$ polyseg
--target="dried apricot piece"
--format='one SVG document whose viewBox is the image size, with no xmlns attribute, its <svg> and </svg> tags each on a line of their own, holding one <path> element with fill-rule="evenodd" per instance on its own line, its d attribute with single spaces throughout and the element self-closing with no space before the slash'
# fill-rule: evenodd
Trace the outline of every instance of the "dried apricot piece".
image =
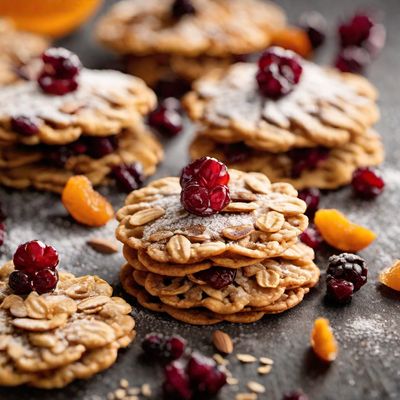
<svg viewBox="0 0 400 400">
<path fill-rule="evenodd" d="M 287 27 L 274 33 L 272 40 L 272 45 L 281 47 L 295 52 L 301 56 L 305 58 L 309 58 L 312 53 L 312 46 L 309 38 L 307 33 L 303 29 L 296 27 Z"/>
<path fill-rule="evenodd" d="M 70 177 L 62 193 L 62 201 L 65 207 L 75 220 L 85 225 L 97 227 L 105 225 L 114 215 L 114 211 L 111 204 L 101 195 L 93 189 L 92 184 L 86 176 L 80 175 Z"/>
<path fill-rule="evenodd" d="M 331 328 L 328 319 L 322 318 L 317 318 L 314 323 L 314 325 L 311 336 L 311 345 L 313 350 L 318 357 L 324 361 L 330 362 L 336 359 L 338 352 L 338 345 Z"/>
<path fill-rule="evenodd" d="M 373 242 L 376 238 L 376 234 L 372 231 L 362 226 L 353 223 L 346 218 L 342 213 L 335 209 L 322 209 L 317 211 L 314 222 L 325 241 L 332 246 L 343 251 L 350 252 L 356 252 L 362 250 Z"/>
<path fill-rule="evenodd" d="M 379 281 L 383 284 L 394 290 L 399 291 L 400 291 L 400 260 L 396 260 L 392 266 L 382 271 L 379 276 Z"/>
</svg>

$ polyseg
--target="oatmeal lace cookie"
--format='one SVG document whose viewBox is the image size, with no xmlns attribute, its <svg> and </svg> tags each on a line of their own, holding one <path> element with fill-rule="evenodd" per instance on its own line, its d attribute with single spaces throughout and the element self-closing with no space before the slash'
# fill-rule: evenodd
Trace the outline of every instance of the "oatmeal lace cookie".
<svg viewBox="0 0 400 400">
<path fill-rule="evenodd" d="M 0 385 L 6 386 L 27 385 L 48 389 L 64 387 L 75 379 L 87 379 L 99 372 L 110 367 L 116 360 L 118 349 L 128 346 L 135 337 L 135 323 L 130 314 L 132 307 L 119 297 L 112 297 L 112 288 L 108 283 L 96 276 L 86 276 L 76 277 L 70 273 L 60 272 L 58 285 L 54 292 L 40 295 L 34 291 L 25 296 L 13 294 L 8 285 L 8 279 L 14 268 L 13 262 L 9 262 L 0 268 Z"/>
<path fill-rule="evenodd" d="M 233 255 L 250 259 L 257 259 L 277 256 L 296 242 L 299 235 L 307 226 L 308 220 L 304 214 L 306 206 L 304 202 L 297 198 L 297 191 L 289 184 L 271 184 L 264 174 L 246 173 L 230 169 L 230 181 L 231 203 L 218 214 L 200 217 L 189 213 L 182 206 L 180 200 L 181 189 L 178 178 L 169 177 L 158 180 L 139 190 L 134 191 L 128 196 L 124 207 L 117 212 L 119 223 L 116 234 L 118 239 L 124 244 L 157 262 L 187 265 L 200 262 L 217 256 L 229 258 Z"/>
</svg>

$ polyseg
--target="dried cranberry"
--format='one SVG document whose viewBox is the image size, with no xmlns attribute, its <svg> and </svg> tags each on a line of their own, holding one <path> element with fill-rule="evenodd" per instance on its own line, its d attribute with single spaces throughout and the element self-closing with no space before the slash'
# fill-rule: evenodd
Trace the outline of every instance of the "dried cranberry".
<svg viewBox="0 0 400 400">
<path fill-rule="evenodd" d="M 237 163 L 245 161 L 253 154 L 253 150 L 242 142 L 237 142 L 239 143 L 221 144 L 218 147 L 223 153 L 228 163 L 232 164 Z"/>
<path fill-rule="evenodd" d="M 219 212 L 229 204 L 230 200 L 230 193 L 229 188 L 225 185 L 218 185 L 211 189 L 202 186 L 197 182 L 194 181 L 184 187 L 181 193 L 181 202 L 184 208 L 190 213 L 202 216 L 208 216 Z"/>
<path fill-rule="evenodd" d="M 376 170 L 369 167 L 365 167 L 357 169 L 353 174 L 352 181 L 352 186 L 355 193 L 359 196 L 368 199 L 375 198 L 383 192 L 385 184 L 383 179 Z"/>
<path fill-rule="evenodd" d="M 219 185 L 227 185 L 229 182 L 229 174 L 225 165 L 214 158 L 208 157 L 203 157 L 186 166 L 182 171 L 180 180 L 180 184 L 183 188 L 193 181 L 198 182 L 202 186 L 211 189 Z"/>
<path fill-rule="evenodd" d="M 157 333 L 150 333 L 149 335 L 148 333 L 142 343 L 142 349 L 148 354 L 153 356 L 160 357 L 163 351 L 164 346 L 165 344 L 165 340 L 164 335 Z"/>
<path fill-rule="evenodd" d="M 56 270 L 46 269 L 42 269 L 33 274 L 32 279 L 32 287 L 36 292 L 40 294 L 47 293 L 54 291 L 57 285 L 58 281 L 58 273 Z"/>
<path fill-rule="evenodd" d="M 145 352 L 150 355 L 154 357 L 167 359 L 172 360 L 178 359 L 184 354 L 186 347 L 186 341 L 181 337 L 176 335 L 169 337 L 165 337 L 164 335 L 157 333 L 152 333 L 147 335 L 142 343 L 142 347 Z"/>
<path fill-rule="evenodd" d="M 48 269 L 55 270 L 59 262 L 58 252 L 51 246 L 46 246 L 43 242 L 36 240 L 22 244 L 18 247 L 13 257 L 13 260 L 15 268 L 30 274 L 42 269 Z"/>
<path fill-rule="evenodd" d="M 370 64 L 371 60 L 369 53 L 365 49 L 352 46 L 354 47 L 348 47 L 341 50 L 336 59 L 335 64 L 336 68 L 343 72 L 349 72 L 358 74 L 363 72 L 366 67 Z"/>
<path fill-rule="evenodd" d="M 21 271 L 14 271 L 10 274 L 9 279 L 9 286 L 15 294 L 22 295 L 28 294 L 32 291 L 32 287 L 30 277 L 25 272 Z"/>
<path fill-rule="evenodd" d="M 201 271 L 195 274 L 196 277 L 201 280 L 204 281 L 212 287 L 217 290 L 223 289 L 225 287 L 233 283 L 235 279 L 236 275 L 236 270 L 234 269 L 218 267 L 214 267 L 207 270 Z"/>
<path fill-rule="evenodd" d="M 57 95 L 61 96 L 74 91 L 78 88 L 78 83 L 75 78 L 65 79 L 58 79 L 43 73 L 38 77 L 38 83 L 41 88 L 45 93 L 53 95 Z"/>
<path fill-rule="evenodd" d="M 183 125 L 180 103 L 177 99 L 171 97 L 165 99 L 161 101 L 157 108 L 149 114 L 148 121 L 149 125 L 155 129 L 162 134 L 170 137 L 175 136 L 182 131 Z"/>
<path fill-rule="evenodd" d="M 171 97 L 176 98 L 180 98 L 188 92 L 191 88 L 191 84 L 182 79 L 176 78 L 174 79 L 168 79 L 170 80 L 165 79 L 158 81 L 156 85 L 155 90 L 159 98 L 164 99 Z"/>
<path fill-rule="evenodd" d="M 88 147 L 82 140 L 71 143 L 69 147 L 71 150 L 73 154 L 79 155 L 84 154 L 88 152 Z"/>
<path fill-rule="evenodd" d="M 321 245 L 324 241 L 321 235 L 315 226 L 309 226 L 305 231 L 301 233 L 300 237 L 300 241 L 315 250 L 317 250 Z"/>
<path fill-rule="evenodd" d="M 169 359 L 173 359 L 174 360 L 179 358 L 184 354 L 186 347 L 186 340 L 179 336 L 175 335 L 170 337 L 166 338 L 164 349 L 164 357 Z"/>
<path fill-rule="evenodd" d="M 304 148 L 294 149 L 288 152 L 288 156 L 292 161 L 292 169 L 291 174 L 292 178 L 299 178 L 303 172 L 303 171 L 316 169 L 320 164 L 328 158 L 329 154 L 329 149 L 322 147 L 316 147 L 312 148 Z"/>
<path fill-rule="evenodd" d="M 300 18 L 300 25 L 307 33 L 313 48 L 316 49 L 320 47 L 326 41 L 327 24 L 326 20 L 320 13 L 315 11 L 310 11 L 312 12 L 307 12 L 302 14 Z"/>
<path fill-rule="evenodd" d="M 273 99 L 277 99 L 291 92 L 299 82 L 301 77 L 303 68 L 302 69 L 300 58 L 292 51 L 276 47 L 272 47 L 264 52 L 260 58 L 258 63 L 259 69 L 256 76 L 259 88 L 262 94 Z"/>
<path fill-rule="evenodd" d="M 5 233 L 6 235 L 5 228 L 5 224 L 2 222 L 0 222 L 0 245 L 1 247 L 4 243 L 5 239 Z"/>
<path fill-rule="evenodd" d="M 181 362 L 175 361 L 165 367 L 164 374 L 165 372 L 165 380 L 163 386 L 163 391 L 165 399 L 191 400 L 193 394 L 190 383 L 189 378 Z"/>
<path fill-rule="evenodd" d="M 73 155 L 73 151 L 67 146 L 48 146 L 46 149 L 45 156 L 48 163 L 52 166 L 60 168 L 63 168 L 67 162 L 69 158 Z"/>
<path fill-rule="evenodd" d="M 320 201 L 320 190 L 317 188 L 305 188 L 307 189 L 300 190 L 298 196 L 301 199 L 306 203 L 307 207 L 306 213 L 309 217 L 313 217 L 316 212 L 318 209 Z"/>
<path fill-rule="evenodd" d="M 113 175 L 118 187 L 124 192 L 128 193 L 141 187 L 143 183 L 144 179 L 143 168 L 139 161 L 131 164 L 124 164 L 113 167 L 112 172 Z"/>
<path fill-rule="evenodd" d="M 333 278 L 345 280 L 352 283 L 354 286 L 354 292 L 358 291 L 367 281 L 368 269 L 366 266 L 366 263 L 364 259 L 357 255 L 349 253 L 343 253 L 339 255 L 334 255 L 329 258 L 329 265 L 327 271 L 327 279 Z"/>
<path fill-rule="evenodd" d="M 118 142 L 116 136 L 110 136 L 108 137 L 89 137 L 85 138 L 85 142 L 87 146 L 87 153 L 91 158 L 99 159 L 108 155 L 114 152 L 118 146 Z"/>
<path fill-rule="evenodd" d="M 282 400 L 308 400 L 308 396 L 304 394 L 301 390 L 297 390 L 293 391 L 285 393 Z"/>
<path fill-rule="evenodd" d="M 191 0 L 175 0 L 172 6 L 172 15 L 176 18 L 180 18 L 184 16 L 185 15 L 192 15 L 196 13 L 196 10 Z"/>
<path fill-rule="evenodd" d="M 343 279 L 338 279 L 331 277 L 327 279 L 327 294 L 328 298 L 339 304 L 347 303 L 351 301 L 354 290 L 354 284 Z"/>
<path fill-rule="evenodd" d="M 26 116 L 20 115 L 21 116 L 16 116 L 11 118 L 11 129 L 16 132 L 22 135 L 27 136 L 32 136 L 36 135 L 39 131 L 39 122 L 37 118 L 33 117 Z"/>
</svg>

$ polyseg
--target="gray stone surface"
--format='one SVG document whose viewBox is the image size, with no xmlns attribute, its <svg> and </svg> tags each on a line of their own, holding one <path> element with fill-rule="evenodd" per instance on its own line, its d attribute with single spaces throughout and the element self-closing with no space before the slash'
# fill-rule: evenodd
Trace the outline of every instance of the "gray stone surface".
<svg viewBox="0 0 400 400">
<path fill-rule="evenodd" d="M 275 362 L 272 374 L 258 378 L 255 365 L 242 366 L 231 356 L 230 370 L 240 381 L 239 388 L 231 387 L 224 389 L 220 396 L 223 400 L 234 399 L 235 389 L 244 391 L 246 382 L 251 378 L 266 385 L 267 391 L 260 399 L 280 399 L 284 390 L 301 387 L 315 400 L 399 399 L 400 395 L 400 352 L 399 348 L 400 330 L 400 295 L 381 287 L 377 282 L 378 272 L 400 256 L 400 220 L 398 210 L 400 199 L 400 163 L 398 154 L 400 147 L 399 117 L 400 65 L 400 37 L 398 33 L 400 18 L 400 3 L 396 0 L 355 1 L 335 0 L 279 0 L 293 20 L 303 11 L 317 9 L 328 18 L 333 33 L 339 16 L 347 15 L 359 7 L 371 6 L 384 11 L 389 35 L 386 49 L 369 70 L 369 75 L 380 91 L 382 119 L 377 128 L 384 137 L 387 155 L 383 170 L 387 185 L 385 193 L 376 201 L 365 202 L 354 199 L 348 188 L 326 194 L 323 199 L 323 206 L 339 208 L 356 221 L 372 228 L 378 233 L 378 240 L 361 254 L 367 259 L 370 270 L 368 283 L 355 297 L 350 305 L 340 308 L 334 308 L 325 304 L 323 279 L 300 306 L 282 315 L 266 318 L 258 323 L 247 325 L 223 324 L 219 326 L 234 338 L 236 351 L 271 357 Z M 8 259 L 19 243 L 36 237 L 56 246 L 61 254 L 61 267 L 76 273 L 98 274 L 113 283 L 119 293 L 118 272 L 122 259 L 121 255 L 105 256 L 97 254 L 85 245 L 86 239 L 93 236 L 112 237 L 115 224 L 111 223 L 105 228 L 97 230 L 83 228 L 70 220 L 56 195 L 12 191 L 0 189 L 0 198 L 9 217 L 7 221 L 8 238 L 0 253 L 1 262 Z M 87 382 L 76 382 L 62 390 L 46 392 L 24 388 L 0 389 L 0 400 L 94 400 L 105 399 L 108 392 L 117 388 L 120 378 L 127 378 L 133 386 L 148 382 L 155 388 L 159 387 L 162 377 L 161 368 L 141 359 L 140 341 L 149 331 L 160 331 L 167 334 L 178 333 L 187 338 L 192 346 L 211 355 L 210 336 L 215 327 L 193 327 L 176 322 L 165 316 L 155 315 L 135 306 L 134 315 L 137 321 L 138 337 L 129 350 L 121 352 L 116 366 Z M 309 335 L 314 318 L 324 316 L 330 319 L 340 345 L 339 359 L 328 367 L 317 362 L 309 351 Z M 91 23 L 59 43 L 80 54 L 85 64 L 91 67 L 118 67 L 117 59 L 94 44 Z M 157 175 L 162 176 L 178 173 L 186 158 L 186 148 L 191 136 L 189 128 L 181 137 L 166 143 L 166 158 Z M 335 52 L 335 39 L 332 35 L 327 46 L 319 57 L 322 61 L 330 62 Z M 108 193 L 116 208 L 122 204 L 123 195 Z M 318 257 L 318 265 L 325 271 L 328 251 Z M 153 399 L 160 399 L 157 391 Z M 113 2 L 107 1 L 106 8 Z"/>
</svg>

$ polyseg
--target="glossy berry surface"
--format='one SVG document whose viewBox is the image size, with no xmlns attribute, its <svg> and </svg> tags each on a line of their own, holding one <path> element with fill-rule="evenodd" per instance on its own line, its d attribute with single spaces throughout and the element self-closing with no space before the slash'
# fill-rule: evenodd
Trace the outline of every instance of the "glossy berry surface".
<svg viewBox="0 0 400 400">
<path fill-rule="evenodd" d="M 209 269 L 199 272 L 195 274 L 196 278 L 206 282 L 210 286 L 217 290 L 223 289 L 225 287 L 233 283 L 236 276 L 236 270 L 228 268 L 214 267 Z"/>
<path fill-rule="evenodd" d="M 342 49 L 339 53 L 335 61 L 335 67 L 342 72 L 346 72 L 355 73 L 359 74 L 363 72 L 367 66 L 371 63 L 371 58 L 369 54 L 365 49 L 353 46 Z"/>
<path fill-rule="evenodd" d="M 31 282 L 29 275 L 22 271 L 14 271 L 10 274 L 9 279 L 9 285 L 12 290 L 15 294 L 22 295 L 28 294 L 29 293 L 33 290 Z"/>
<path fill-rule="evenodd" d="M 369 167 L 357 169 L 353 174 L 351 183 L 354 191 L 356 195 L 363 198 L 370 199 L 375 198 L 383 192 L 385 185 L 384 181 L 377 171 Z"/>
<path fill-rule="evenodd" d="M 176 99 L 171 97 L 165 99 L 161 101 L 157 108 L 149 114 L 148 121 L 149 125 L 155 129 L 160 133 L 166 136 L 175 136 L 181 132 L 183 127 L 183 121 L 181 113 L 181 109 L 180 102 Z"/>
<path fill-rule="evenodd" d="M 317 210 L 318 210 L 320 201 L 320 190 L 317 188 L 305 188 L 307 189 L 300 190 L 298 194 L 298 197 L 303 200 L 306 204 L 307 206 L 306 215 L 310 217 L 313 217 Z"/>
<path fill-rule="evenodd" d="M 144 179 L 143 168 L 139 161 L 131 164 L 124 164 L 113 167 L 112 174 L 116 182 L 119 189 L 126 193 L 128 193 L 141 187 L 143 183 Z"/>
<path fill-rule="evenodd" d="M 323 45 L 326 39 L 327 27 L 327 22 L 325 18 L 319 13 L 315 11 L 311 11 L 302 14 L 300 18 L 300 27 L 306 31 L 310 40 L 313 49 L 316 49 Z"/>
<path fill-rule="evenodd" d="M 32 282 L 32 289 L 36 291 L 36 292 L 40 294 L 47 293 L 54 291 L 57 285 L 58 281 L 58 275 L 57 271 L 49 269 L 41 269 L 31 276 Z"/>
<path fill-rule="evenodd" d="M 189 378 L 184 368 L 184 365 L 180 362 L 176 361 L 166 366 L 164 372 L 165 376 L 165 380 L 163 386 L 163 390 L 164 398 L 170 400 L 174 399 L 181 400 L 191 400 L 193 395 Z"/>
<path fill-rule="evenodd" d="M 259 69 L 256 76 L 259 88 L 262 94 L 273 99 L 277 99 L 291 92 L 299 82 L 302 74 L 301 60 L 294 52 L 276 47 L 272 47 L 263 53 L 258 62 Z"/>
<path fill-rule="evenodd" d="M 184 16 L 185 15 L 192 15 L 196 13 L 196 10 L 191 0 L 175 0 L 172 6 L 172 15 L 176 18 L 180 18 Z"/>
<path fill-rule="evenodd" d="M 211 189 L 219 185 L 227 185 L 229 182 L 229 174 L 226 166 L 222 162 L 210 157 L 203 157 L 195 161 L 183 168 L 180 180 L 180 185 L 184 188 L 193 181 L 198 182 L 198 184 L 206 188 Z"/>
<path fill-rule="evenodd" d="M 252 149 L 241 142 L 236 143 L 220 144 L 219 148 L 223 153 L 228 163 L 232 164 L 241 162 L 245 161 L 252 155 L 253 151 Z"/>
<path fill-rule="evenodd" d="M 186 347 L 186 341 L 181 337 L 176 335 L 169 337 L 167 337 L 159 333 L 149 333 L 145 338 L 142 343 L 142 348 L 147 354 L 157 358 L 161 358 L 165 359 L 174 360 L 180 358 L 184 354 Z"/>
<path fill-rule="evenodd" d="M 46 74 L 41 74 L 38 78 L 38 83 L 41 88 L 45 93 L 53 95 L 57 95 L 61 96 L 74 91 L 78 88 L 78 83 L 75 78 L 65 79 L 58 79 L 53 77 Z"/>
<path fill-rule="evenodd" d="M 307 400 L 309 399 L 307 395 L 306 395 L 300 390 L 296 390 L 294 391 L 288 392 L 284 394 L 282 400 Z"/>
<path fill-rule="evenodd" d="M 16 132 L 22 135 L 27 136 L 32 136 L 36 135 L 39 131 L 38 123 L 37 119 L 33 117 L 24 116 L 20 115 L 22 116 L 16 116 L 11 118 L 11 129 Z"/>
<path fill-rule="evenodd" d="M 359 256 L 355 254 L 349 253 L 343 253 L 339 255 L 334 255 L 329 258 L 329 263 L 327 271 L 327 281 L 332 277 L 337 279 L 341 279 L 350 282 L 354 285 L 354 292 L 358 291 L 367 281 L 368 268 L 366 267 L 366 263 L 364 259 Z"/>
<path fill-rule="evenodd" d="M 314 226 L 310 225 L 305 231 L 301 233 L 300 237 L 299 237 L 301 242 L 307 245 L 313 249 L 316 250 L 321 246 L 324 241 L 321 235 L 318 230 Z"/>
<path fill-rule="evenodd" d="M 288 152 L 288 155 L 292 162 L 291 174 L 293 178 L 299 178 L 304 171 L 309 170 L 313 170 L 317 168 L 320 164 L 328 158 L 329 154 L 329 149 L 322 147 L 317 147 L 313 148 L 304 148 L 294 149 Z"/>
<path fill-rule="evenodd" d="M 335 302 L 339 304 L 343 304 L 347 303 L 351 301 L 354 290 L 354 285 L 350 282 L 343 279 L 337 279 L 332 277 L 327 280 L 327 294 L 328 298 Z"/>
<path fill-rule="evenodd" d="M 59 262 L 58 254 L 54 247 L 45 245 L 42 241 L 34 240 L 23 244 L 18 247 L 13 257 L 13 262 L 16 269 L 31 274 L 42 269 L 48 269 L 55 270 Z"/>
<path fill-rule="evenodd" d="M 193 181 L 182 189 L 181 196 L 181 203 L 187 212 L 201 216 L 208 216 L 222 211 L 230 202 L 230 195 L 229 188 L 225 185 L 218 185 L 210 189 L 204 186 L 200 185 L 197 181 Z"/>
</svg>

